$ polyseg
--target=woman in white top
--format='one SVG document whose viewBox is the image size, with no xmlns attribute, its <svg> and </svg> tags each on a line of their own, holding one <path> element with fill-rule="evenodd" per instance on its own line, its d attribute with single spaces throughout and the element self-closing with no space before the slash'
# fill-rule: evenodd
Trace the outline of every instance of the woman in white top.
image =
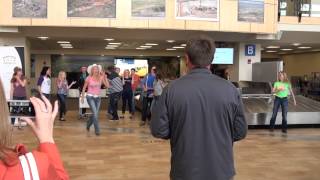
<svg viewBox="0 0 320 180">
<path fill-rule="evenodd" d="M 39 92 L 47 98 L 50 99 L 51 87 L 51 68 L 47 66 L 44 66 L 42 70 L 39 78 L 37 84 L 39 91 Z"/>
</svg>

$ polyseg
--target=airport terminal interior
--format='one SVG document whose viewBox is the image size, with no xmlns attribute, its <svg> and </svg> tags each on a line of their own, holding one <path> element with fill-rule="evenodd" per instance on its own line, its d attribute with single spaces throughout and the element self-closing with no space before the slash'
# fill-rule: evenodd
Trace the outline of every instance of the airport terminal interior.
<svg viewBox="0 0 320 180">
<path fill-rule="evenodd" d="M 117 121 L 111 121 L 108 113 L 110 94 L 108 88 L 101 91 L 101 104 L 99 115 L 101 134 L 96 136 L 93 130 L 87 132 L 86 123 L 92 114 L 89 107 L 81 103 L 79 89 L 81 85 L 78 83 L 82 68 L 98 63 L 105 71 L 110 65 L 120 69 L 119 75 L 123 76 L 125 70 L 135 69 L 136 73 L 142 79 L 149 74 L 153 66 L 162 74 L 164 82 L 168 84 L 188 74 L 185 55 L 185 50 L 189 39 L 204 36 L 212 38 L 215 42 L 216 50 L 210 69 L 212 73 L 231 82 L 239 91 L 243 102 L 248 131 L 246 138 L 233 144 L 236 173 L 235 180 L 320 180 L 320 174 L 320 0 L 0 0 L 0 75 L 8 100 L 10 100 L 10 82 L 15 67 L 21 67 L 27 80 L 27 97 L 31 97 L 32 89 L 36 88 L 42 68 L 46 66 L 51 67 L 51 102 L 57 100 L 57 79 L 60 71 L 65 71 L 68 83 L 77 82 L 69 89 L 66 102 L 67 112 L 63 121 L 57 117 L 54 126 L 54 139 L 59 149 L 64 166 L 72 180 L 170 180 L 170 141 L 155 138 L 151 135 L 149 124 L 141 124 L 142 98 L 143 94 L 142 89 L 136 91 L 133 103 L 137 111 L 132 118 L 128 111 Z M 268 130 L 275 98 L 272 87 L 277 80 L 279 71 L 286 71 L 296 100 L 296 106 L 291 95 L 289 99 L 287 133 L 281 133 L 281 111 L 277 114 L 276 129 L 272 132 Z M 14 144 L 24 143 L 30 151 L 37 147 L 38 143 L 31 130 L 27 125 L 15 118 L 12 128 Z M 122 102 L 120 99 L 117 112 L 121 115 Z M 82 115 L 82 107 L 88 110 Z"/>
</svg>

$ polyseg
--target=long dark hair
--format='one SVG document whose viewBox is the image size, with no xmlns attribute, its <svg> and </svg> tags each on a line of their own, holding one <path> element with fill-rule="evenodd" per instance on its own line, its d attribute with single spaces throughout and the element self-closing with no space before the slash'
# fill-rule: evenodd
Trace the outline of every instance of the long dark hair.
<svg viewBox="0 0 320 180">
<path fill-rule="evenodd" d="M 15 67 L 14 70 L 14 72 L 11 79 L 11 83 L 16 83 L 17 81 L 18 80 L 14 77 L 18 74 L 18 72 L 23 70 L 19 67 Z M 24 77 L 22 74 L 21 80 L 25 79 L 24 78 Z"/>
<path fill-rule="evenodd" d="M 50 67 L 48 66 L 44 66 L 42 69 L 41 73 L 39 74 L 42 76 L 46 76 L 50 78 L 50 77 L 51 76 L 47 75 L 46 74 L 49 68 L 50 70 Z"/>
</svg>

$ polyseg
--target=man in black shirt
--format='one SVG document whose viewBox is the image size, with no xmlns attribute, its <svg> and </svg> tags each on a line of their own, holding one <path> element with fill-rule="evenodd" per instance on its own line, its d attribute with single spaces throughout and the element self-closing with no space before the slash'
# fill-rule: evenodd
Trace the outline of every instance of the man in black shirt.
<svg viewBox="0 0 320 180">
<path fill-rule="evenodd" d="M 186 60 L 189 73 L 181 78 L 170 83 L 164 90 L 159 100 L 155 101 L 155 105 L 152 110 L 151 131 L 154 137 L 166 139 L 170 139 L 172 156 L 171 159 L 171 171 L 170 176 L 172 180 L 227 180 L 232 179 L 235 173 L 233 154 L 233 143 L 244 138 L 247 132 L 247 124 L 245 118 L 242 101 L 238 90 L 229 82 L 212 74 L 209 69 L 211 63 L 214 57 L 215 49 L 214 43 L 210 38 L 204 37 L 188 41 L 186 49 Z"/>
</svg>

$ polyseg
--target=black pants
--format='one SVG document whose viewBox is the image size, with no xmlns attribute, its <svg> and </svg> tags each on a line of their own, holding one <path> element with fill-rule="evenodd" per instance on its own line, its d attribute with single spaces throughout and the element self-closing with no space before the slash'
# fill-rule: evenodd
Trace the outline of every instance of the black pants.
<svg viewBox="0 0 320 180">
<path fill-rule="evenodd" d="M 59 103 L 59 115 L 60 113 L 59 117 L 62 118 L 66 113 L 67 112 L 66 107 L 66 100 L 67 96 L 63 94 L 57 94 L 57 98 Z"/>
<path fill-rule="evenodd" d="M 13 100 L 26 100 L 26 97 L 19 97 L 13 96 Z M 15 122 L 15 118 L 11 118 L 11 123 L 13 126 Z M 15 108 L 14 111 L 18 111 L 18 109 L 15 109 L 20 107 L 13 107 Z"/>
<path fill-rule="evenodd" d="M 133 92 L 131 91 L 123 91 L 122 96 L 122 113 L 125 114 L 127 104 L 128 104 L 129 112 L 132 113 L 132 100 Z"/>
<path fill-rule="evenodd" d="M 153 98 L 149 97 L 143 97 L 142 113 L 142 121 L 146 121 L 148 117 L 149 120 L 151 120 L 151 115 L 150 108 L 152 104 Z"/>
<path fill-rule="evenodd" d="M 118 93 L 114 93 L 110 94 L 110 103 L 111 107 L 110 110 L 113 117 L 112 119 L 114 120 L 118 120 L 119 118 L 117 110 L 118 110 L 118 102 L 121 96 L 121 92 L 116 92 Z"/>
<path fill-rule="evenodd" d="M 287 129 L 287 120 L 288 104 L 288 99 L 286 98 L 282 98 L 276 97 L 274 101 L 274 104 L 272 117 L 270 121 L 270 128 L 273 129 L 275 125 L 276 119 L 280 106 L 281 106 L 282 114 L 282 129 L 285 130 Z"/>
</svg>

